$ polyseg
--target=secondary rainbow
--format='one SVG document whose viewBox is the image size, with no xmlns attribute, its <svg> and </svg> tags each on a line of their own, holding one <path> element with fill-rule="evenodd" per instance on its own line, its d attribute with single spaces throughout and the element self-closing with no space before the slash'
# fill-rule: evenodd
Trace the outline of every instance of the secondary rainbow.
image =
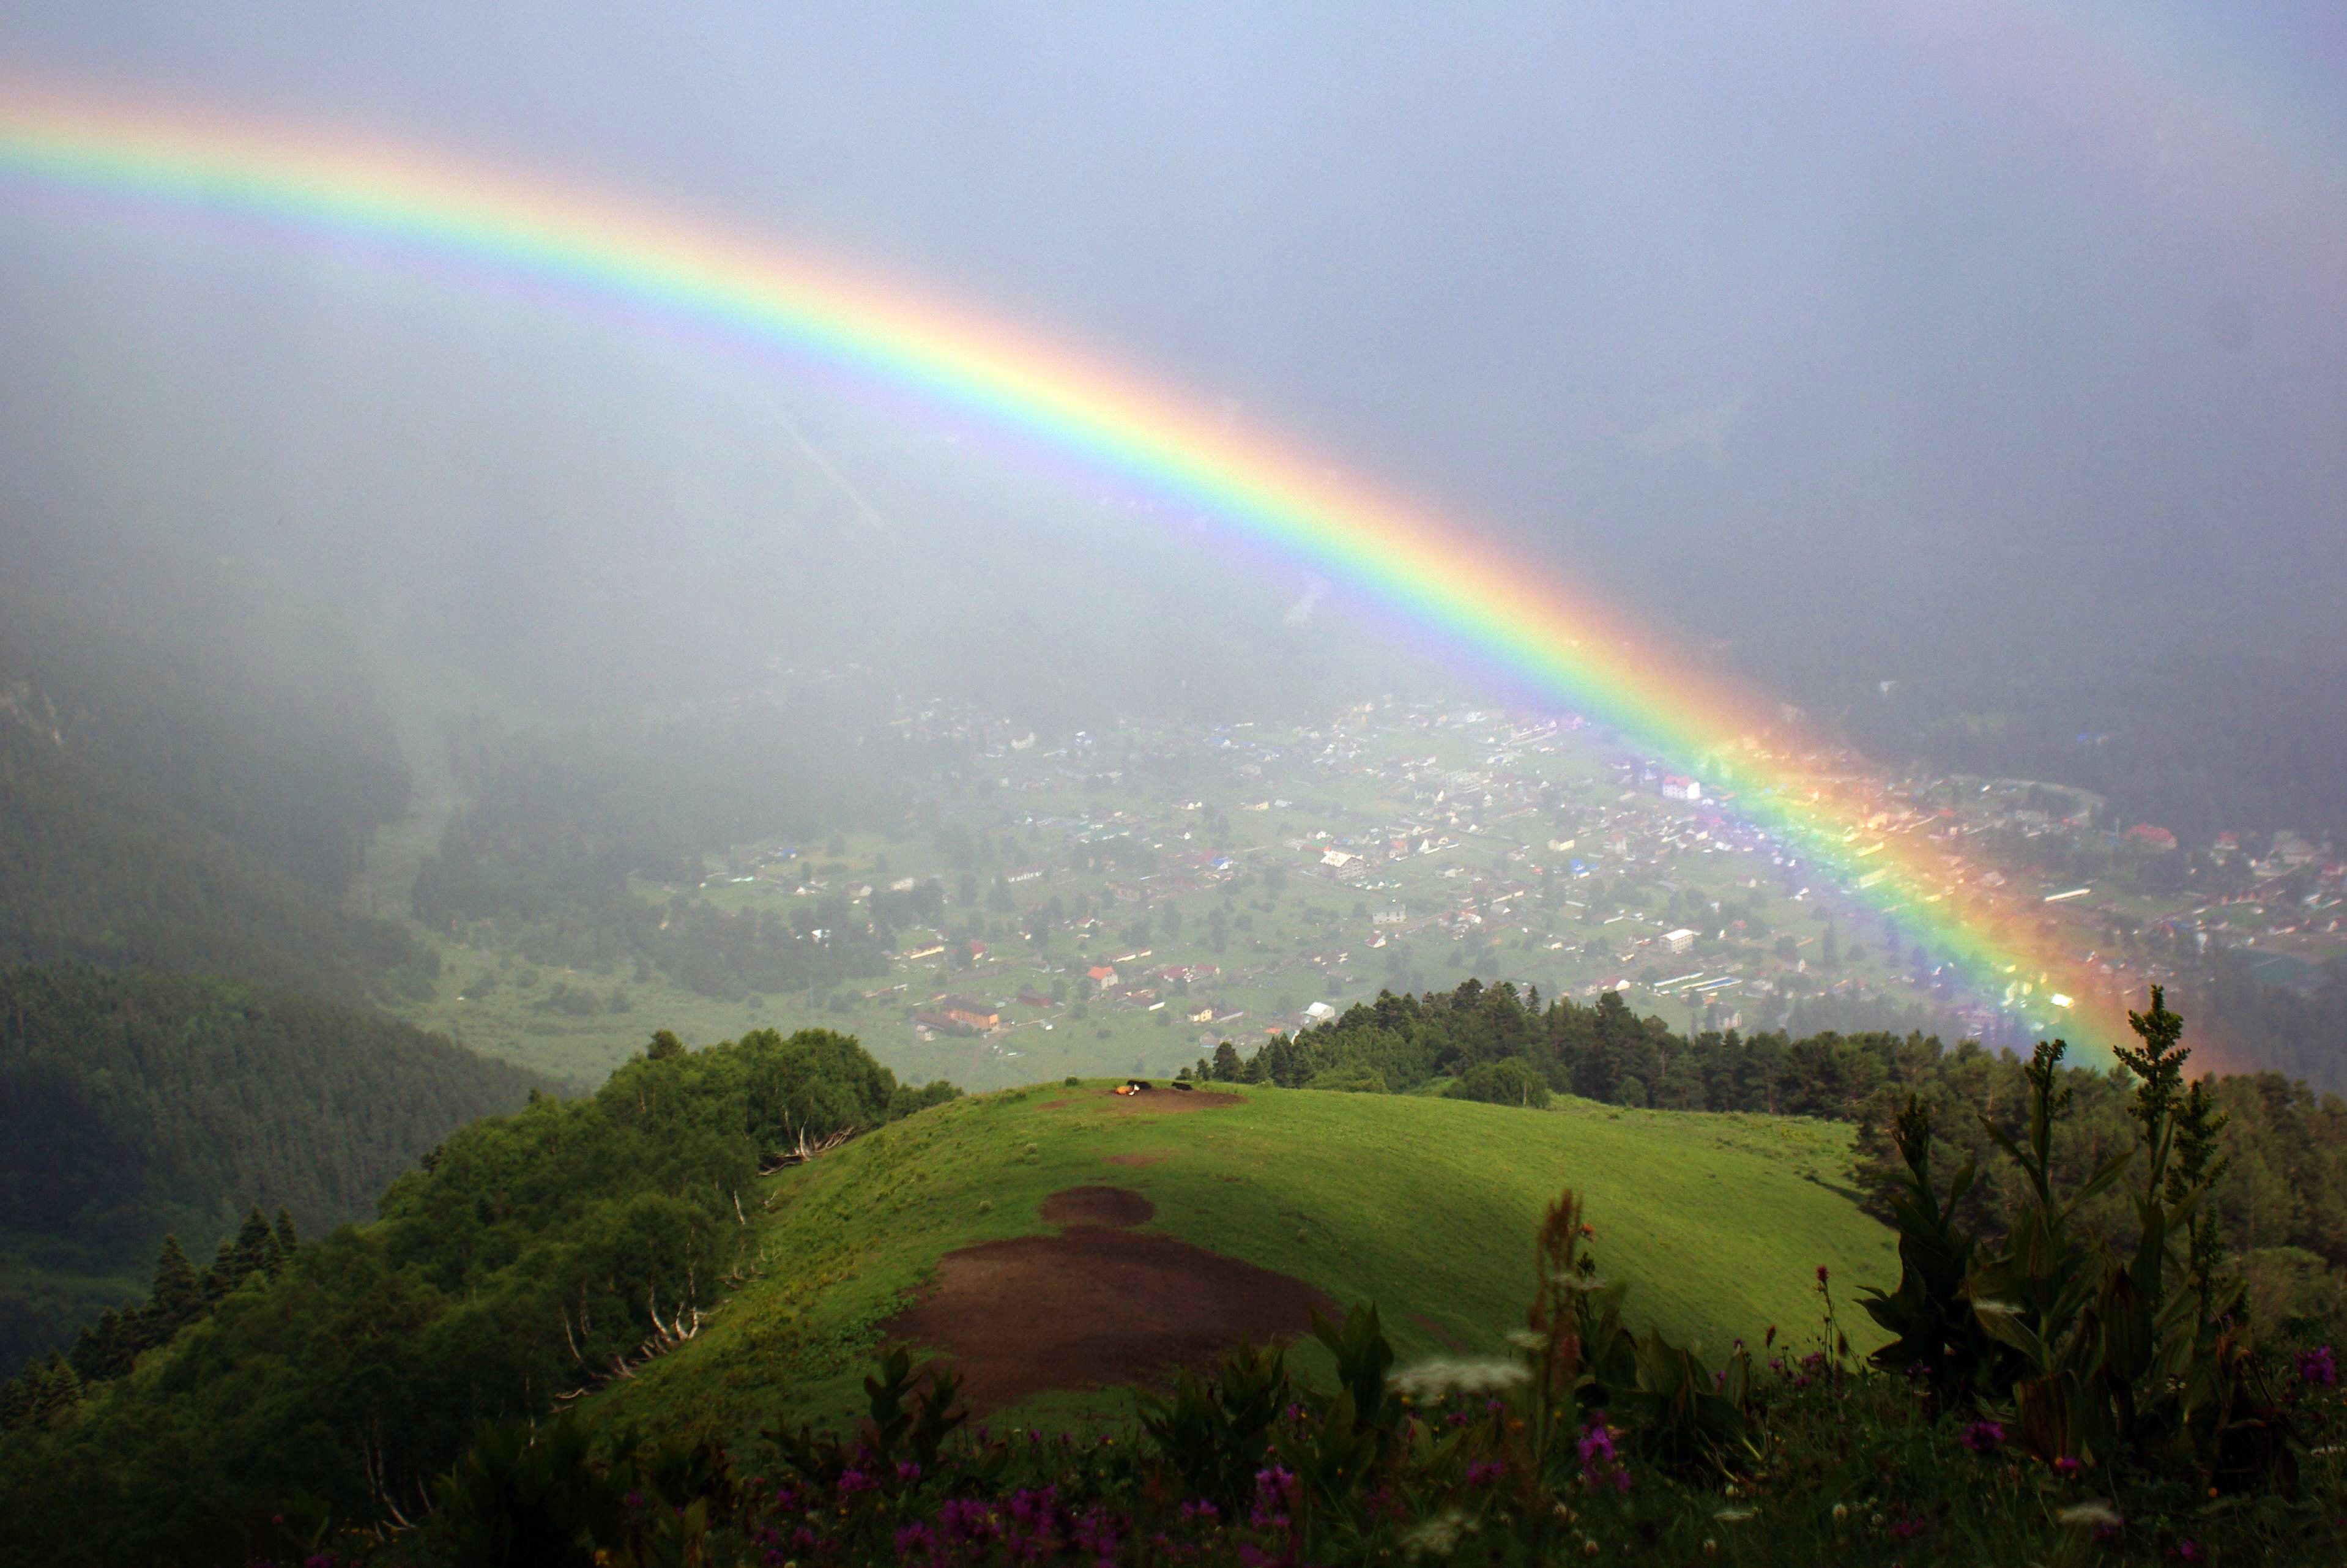
<svg viewBox="0 0 2347 1568">
<path fill-rule="evenodd" d="M 917 292 L 699 226 L 675 214 L 415 152 L 335 139 L 313 128 L 262 126 L 19 89 L 0 91 L 0 185 L 238 220 L 288 237 L 364 241 L 382 252 L 511 279 L 606 312 L 615 305 L 683 329 L 721 332 L 965 421 L 1188 504 L 1248 539 L 1337 578 L 1686 767 L 1728 765 L 1737 782 L 1737 810 L 1879 907 L 1986 989 L 2067 993 L 2064 1031 L 2091 1050 L 2107 1049 L 2124 1029 L 2116 985 L 2065 960 L 2043 936 L 2036 912 L 1996 892 L 1926 831 L 1885 832 L 1867 780 L 1822 781 L 1791 753 L 1763 702 L 1664 660 L 1553 574 L 1406 500 L 1344 477 L 1306 456 L 1222 429 L 1220 420 L 1133 376 Z"/>
</svg>

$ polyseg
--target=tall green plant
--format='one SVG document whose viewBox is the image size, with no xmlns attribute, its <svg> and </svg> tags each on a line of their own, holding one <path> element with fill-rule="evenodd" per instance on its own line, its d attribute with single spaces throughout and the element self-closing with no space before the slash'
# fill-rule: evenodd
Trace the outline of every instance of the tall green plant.
<svg viewBox="0 0 2347 1568">
<path fill-rule="evenodd" d="M 1934 1414 L 1971 1406 L 1982 1369 L 1993 1348 L 1963 1296 L 1978 1238 L 1957 1220 L 1959 1206 L 1977 1178 L 1977 1162 L 1969 1156 L 1954 1175 L 1943 1198 L 1936 1188 L 1931 1166 L 1932 1123 L 1928 1108 L 1911 1093 L 1894 1122 L 1893 1137 L 1904 1166 L 1891 1196 L 1901 1268 L 1898 1287 L 1889 1295 L 1871 1286 L 1861 1289 L 1860 1305 L 1894 1338 L 1870 1358 L 1875 1367 L 1922 1378 Z"/>
</svg>

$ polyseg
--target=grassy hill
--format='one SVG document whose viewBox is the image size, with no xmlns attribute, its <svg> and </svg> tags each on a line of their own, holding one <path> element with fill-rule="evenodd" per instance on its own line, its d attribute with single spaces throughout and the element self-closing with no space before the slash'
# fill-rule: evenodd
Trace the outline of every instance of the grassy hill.
<svg viewBox="0 0 2347 1568">
<path fill-rule="evenodd" d="M 1841 1184 L 1850 1132 L 1843 1126 L 1788 1118 L 1637 1112 L 1571 1099 L 1544 1112 L 1440 1099 L 1231 1088 L 1227 1099 L 1165 1091 L 1129 1102 L 1090 1081 L 1016 1090 L 938 1106 L 769 1180 L 751 1250 L 771 1261 L 691 1341 L 589 1401 L 600 1419 L 743 1436 L 776 1415 L 835 1419 L 855 1409 L 869 1352 L 894 1317 L 958 1250 L 1051 1231 L 1045 1201 L 1066 1189 L 1106 1184 L 1139 1194 L 1155 1212 L 1138 1230 L 1297 1277 L 1336 1303 L 1376 1300 L 1404 1358 L 1498 1351 L 1521 1317 L 1530 1287 L 1532 1235 L 1542 1205 L 1567 1184 L 1584 1194 L 1603 1276 L 1632 1281 L 1631 1317 L 1718 1351 L 1776 1323 L 1802 1349 L 1818 1333 L 1817 1267 L 1831 1268 L 1853 1344 L 1876 1344 L 1871 1323 L 1847 1306 L 1855 1285 L 1896 1283 L 1891 1233 L 1859 1211 Z M 1130 1408 L 1124 1394 L 1065 1392 L 1019 1402 L 999 1419 L 1119 1417 Z M 1035 1332 L 1064 1345 L 1113 1326 L 1083 1322 L 1038 1287 Z M 1139 1299 L 1111 1305 L 1108 1315 L 1145 1315 L 1153 1304 Z M 1165 1288 L 1184 1290 L 1177 1259 Z M 1081 1269 L 1080 1248 L 1056 1266 Z"/>
</svg>

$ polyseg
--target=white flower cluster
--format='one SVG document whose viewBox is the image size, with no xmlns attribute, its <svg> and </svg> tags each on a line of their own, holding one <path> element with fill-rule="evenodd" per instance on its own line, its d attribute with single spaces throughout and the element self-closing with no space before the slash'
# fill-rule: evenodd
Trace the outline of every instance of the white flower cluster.
<svg viewBox="0 0 2347 1568">
<path fill-rule="evenodd" d="M 1491 1395 L 1522 1385 L 1529 1379 L 1529 1370 L 1518 1362 L 1497 1360 L 1457 1361 L 1433 1360 L 1399 1373 L 1393 1378 L 1394 1387 L 1404 1396 L 1419 1400 L 1435 1399 L 1452 1395 Z"/>
</svg>

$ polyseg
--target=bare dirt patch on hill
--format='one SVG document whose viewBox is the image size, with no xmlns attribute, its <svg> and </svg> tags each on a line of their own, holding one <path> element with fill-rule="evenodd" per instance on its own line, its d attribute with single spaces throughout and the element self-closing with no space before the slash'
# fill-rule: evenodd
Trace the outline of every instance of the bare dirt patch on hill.
<svg viewBox="0 0 2347 1568">
<path fill-rule="evenodd" d="M 1051 1110 L 1078 1106 L 1090 1110 L 1108 1109 L 1129 1114 L 1178 1113 L 1218 1109 L 1243 1103 L 1244 1097 L 1234 1092 L 1204 1090 L 1185 1091 L 1162 1087 L 1129 1095 L 1118 1095 L 1112 1089 L 1064 1097 L 1041 1103 L 1038 1109 Z"/>
<path fill-rule="evenodd" d="M 1086 1185 L 1051 1195 L 1043 1208 L 1045 1221 L 1068 1227 L 1061 1235 L 1007 1238 L 961 1249 L 940 1259 L 931 1288 L 884 1327 L 887 1337 L 928 1346 L 966 1378 L 962 1395 L 974 1410 L 995 1409 L 1043 1391 L 1120 1385 L 1161 1385 L 1182 1366 L 1206 1369 L 1231 1346 L 1304 1333 L 1315 1310 L 1334 1314 L 1334 1301 L 1300 1280 L 1169 1237 L 1131 1229 L 1155 1213 L 1146 1197 L 1124 1189 Z"/>
</svg>

